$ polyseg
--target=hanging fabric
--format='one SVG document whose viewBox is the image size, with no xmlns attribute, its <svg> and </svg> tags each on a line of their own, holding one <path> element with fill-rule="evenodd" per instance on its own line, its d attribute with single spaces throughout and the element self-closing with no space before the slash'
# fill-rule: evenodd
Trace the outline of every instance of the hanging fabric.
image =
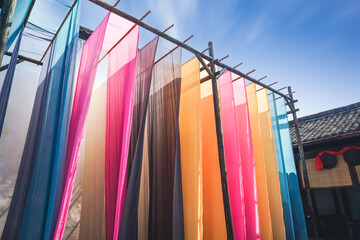
<svg viewBox="0 0 360 240">
<path fill-rule="evenodd" d="M 80 239 L 89 240 L 105 239 L 105 209 L 104 205 L 105 195 L 105 135 L 106 113 L 106 83 L 103 83 L 92 95 L 86 122 L 85 149 L 82 198 L 80 225 Z M 99 60 L 110 16 L 109 13 L 84 44 L 82 52 L 78 77 L 78 82 L 81 82 L 89 88 L 87 93 L 92 94 L 92 87 L 94 83 Z"/>
<path fill-rule="evenodd" d="M 223 199 L 218 152 L 216 129 L 214 109 L 211 80 L 201 84 L 201 90 L 202 138 L 202 157 L 203 179 L 203 227 L 204 239 L 214 240 L 227 238 L 225 216 L 224 212 Z M 201 78 L 205 77 L 205 72 L 201 72 Z"/>
<path fill-rule="evenodd" d="M 138 218 L 138 240 L 147 240 L 148 238 L 149 215 L 149 161 L 148 157 L 149 153 L 148 144 L 148 119 L 147 121 L 148 114 L 146 114 L 145 126 L 144 135 L 144 140 L 142 160 L 141 178 L 140 182 L 139 197 L 138 212 L 137 210 Z"/>
<path fill-rule="evenodd" d="M 184 234 L 182 200 L 181 173 L 179 131 L 178 122 L 181 86 L 181 48 L 170 54 L 159 62 L 154 66 L 150 93 L 148 115 L 149 175 L 149 188 L 150 192 L 149 207 L 149 220 L 148 239 L 184 239 Z"/>
<path fill-rule="evenodd" d="M 220 88 L 221 110 L 222 123 L 224 142 L 226 164 L 228 183 L 230 201 L 232 222 L 233 223 L 234 235 L 235 239 L 246 239 L 245 207 L 243 183 L 242 168 L 242 160 L 240 154 L 240 148 L 238 140 L 234 100 L 234 95 L 231 72 L 227 71 L 220 77 Z"/>
<path fill-rule="evenodd" d="M 181 89 L 180 110 L 179 121 L 181 148 L 181 160 L 183 197 L 184 219 L 184 225 L 185 239 L 203 239 L 203 215 L 202 192 L 202 158 L 201 143 L 202 139 L 201 128 L 201 119 L 200 74 L 199 62 L 197 58 L 193 58 L 183 64 L 181 72 Z"/>
<path fill-rule="evenodd" d="M 105 152 L 105 201 L 106 225 L 107 239 L 118 239 L 120 225 L 123 213 L 123 208 L 125 203 L 126 189 L 127 162 L 131 129 L 132 114 L 136 74 L 136 66 L 138 47 L 139 28 L 137 25 L 109 54 L 109 59 L 107 83 L 107 108 Z"/>
<path fill-rule="evenodd" d="M 250 84 L 246 86 L 247 99 L 248 101 L 250 123 L 251 129 L 251 134 L 253 147 L 255 160 L 256 180 L 258 199 L 259 220 L 260 226 L 260 235 L 261 239 L 273 239 L 272 227 L 272 223 L 270 214 L 269 195 L 269 191 L 266 173 L 264 156 L 263 155 L 263 144 L 261 140 L 260 133 L 260 126 L 258 112 L 258 105 L 256 93 L 256 84 Z"/>
<path fill-rule="evenodd" d="M 24 209 L 25 207 L 26 199 L 30 183 L 32 171 L 34 164 L 36 149 L 39 137 L 39 133 L 42 122 L 42 117 L 44 112 L 45 104 L 44 98 L 46 97 L 50 78 L 50 72 L 52 64 L 54 45 L 52 45 L 45 57 L 40 75 L 40 79 L 36 93 L 28 130 L 21 160 L 13 194 L 8 213 L 1 240 L 12 239 L 18 239 L 18 236 Z"/>
<path fill-rule="evenodd" d="M 17 199 L 17 192 L 22 186 L 14 190 L 13 202 L 10 208 L 19 203 L 18 207 L 21 212 L 14 216 L 10 217 L 7 221 L 12 224 L 11 229 L 18 231 L 15 233 L 7 232 L 6 228 L 4 232 L 11 235 L 15 238 L 25 239 L 30 238 L 38 239 L 43 238 L 47 239 L 52 238 L 60 205 L 60 198 L 63 185 L 62 184 L 65 160 L 71 105 L 73 81 L 76 56 L 77 37 L 79 29 L 78 22 L 79 18 L 78 3 L 77 3 L 61 29 L 53 45 L 50 64 L 43 67 L 46 71 L 47 76 L 40 78 L 46 80 L 41 82 L 38 89 L 32 115 L 27 138 L 19 171 L 18 178 L 24 178 L 26 188 L 25 193 L 20 194 L 22 199 Z M 23 169 L 28 172 L 22 174 Z"/>
<path fill-rule="evenodd" d="M 295 239 L 294 227 L 293 223 L 292 210 L 290 199 L 288 183 L 285 170 L 283 153 L 281 144 L 281 140 L 278 121 L 277 120 L 277 115 L 275 95 L 274 93 L 268 94 L 269 106 L 274 144 L 275 149 L 277 166 L 279 178 L 281 198 L 283 210 L 283 217 L 285 226 L 286 234 L 286 239 Z"/>
<path fill-rule="evenodd" d="M 99 28 L 97 28 L 96 34 L 91 35 L 87 42 L 84 45 L 81 59 L 80 66 L 73 104 L 69 130 L 68 148 L 66 154 L 64 186 L 61 198 L 61 206 L 59 218 L 57 220 L 56 230 L 54 239 L 61 239 L 64 230 L 67 212 L 68 210 L 71 194 L 73 187 L 79 154 L 81 141 L 83 136 L 85 122 L 90 102 L 94 81 L 94 77 L 92 77 L 96 72 L 96 67 L 95 67 L 89 71 L 87 67 L 97 65 L 97 60 L 99 56 L 101 48 L 88 49 L 96 44 L 101 44 L 98 46 L 101 46 L 103 42 L 106 26 L 102 23 Z"/>
<path fill-rule="evenodd" d="M 251 132 L 248 104 L 244 79 L 242 78 L 234 82 L 233 83 L 234 98 L 236 119 L 240 151 L 244 192 L 245 209 L 246 227 L 246 239 L 260 239 L 260 229 L 259 222 L 258 203 L 256 182 L 255 163 Z"/>
<path fill-rule="evenodd" d="M 139 197 L 141 178 L 143 154 L 144 135 L 146 120 L 146 115 L 150 90 L 153 65 L 158 42 L 158 37 L 157 37 L 141 49 L 138 53 L 134 102 L 133 116 L 132 120 L 130 144 L 128 168 L 131 169 L 129 177 L 129 182 L 127 188 L 126 199 L 124 208 L 124 212 L 119 239 L 137 239 L 138 233 L 138 215 Z"/>
<path fill-rule="evenodd" d="M 276 102 L 277 118 L 279 127 L 281 142 L 282 149 L 284 160 L 284 164 L 288 183 L 291 205 L 291 207 L 295 232 L 295 239 L 302 239 L 307 240 L 308 238 L 303 208 L 299 186 L 293 151 L 292 145 L 287 114 L 286 104 L 284 99 L 279 99 L 274 102 Z"/>
<path fill-rule="evenodd" d="M 1 135 L 5 119 L 6 112 L 10 95 L 12 84 L 16 66 L 17 64 L 17 59 L 21 41 L 24 28 L 24 27 L 20 30 L 19 35 L 16 44 L 13 50 L 11 58 L 8 69 L 6 73 L 0 93 L 0 137 L 2 136 Z"/>
<path fill-rule="evenodd" d="M 83 174 L 82 195 L 80 223 L 80 232 L 79 239 L 84 240 L 98 240 L 105 239 L 105 213 L 104 209 L 105 191 L 105 135 L 106 113 L 106 82 L 105 82 L 96 89 L 92 95 L 86 122 L 85 147 L 84 170 Z"/>
<path fill-rule="evenodd" d="M 32 1 L 36 1 L 34 0 L 17 0 L 17 1 L 14 13 L 8 38 L 5 50 L 5 54 L 6 53 L 18 35 L 21 36 L 21 32 L 19 35 L 19 33 L 23 27 L 26 16 L 29 10 L 30 5 Z"/>
<path fill-rule="evenodd" d="M 274 143 L 271 124 L 271 120 L 270 116 L 268 98 L 266 89 L 264 89 L 256 92 L 258 104 L 258 111 L 260 127 L 260 135 L 262 143 L 263 151 L 263 156 L 265 164 L 266 176 L 267 178 L 271 218 L 272 222 L 272 230 L 274 239 L 286 239 L 285 229 L 283 215 L 283 211 L 281 199 L 280 186 L 276 158 Z M 262 87 L 257 86 L 257 90 Z"/>
</svg>

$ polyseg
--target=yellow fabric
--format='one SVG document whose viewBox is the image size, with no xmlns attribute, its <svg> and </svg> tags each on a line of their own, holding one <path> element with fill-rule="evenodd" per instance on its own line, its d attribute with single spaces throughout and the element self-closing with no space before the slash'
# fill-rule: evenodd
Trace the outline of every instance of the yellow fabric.
<svg viewBox="0 0 360 240">
<path fill-rule="evenodd" d="M 273 234 L 274 239 L 279 240 L 286 239 L 285 231 L 285 227 L 283 217 L 283 212 L 281 199 L 280 186 L 277 166 L 275 149 L 273 137 L 271 120 L 268 99 L 266 88 L 262 90 L 257 92 L 258 108 L 259 119 L 260 125 L 260 135 L 262 143 L 263 149 L 263 154 L 265 165 L 268 188 L 270 208 L 270 212 L 272 224 L 272 228 Z"/>
<path fill-rule="evenodd" d="M 203 183 L 203 223 L 204 239 L 208 240 L 227 239 L 225 217 L 224 212 L 221 181 L 218 152 L 216 131 L 214 110 L 211 81 L 201 84 L 201 103 L 202 125 L 202 151 Z"/>
<path fill-rule="evenodd" d="M 203 216 L 202 193 L 202 164 L 201 141 L 201 127 L 200 84 L 200 72 L 198 59 L 194 58 L 183 64 L 182 69 L 181 93 L 180 106 L 179 125 L 180 131 L 181 153 L 182 185 L 183 193 L 184 228 L 184 233 L 185 239 L 193 240 L 194 239 L 202 239 L 203 235 Z"/>
<path fill-rule="evenodd" d="M 260 135 L 260 125 L 258 111 L 258 106 L 256 92 L 256 88 L 255 84 L 250 84 L 246 86 L 247 96 L 249 111 L 250 122 L 255 163 L 256 179 L 258 199 L 258 205 L 260 228 L 260 235 L 262 240 L 273 239 L 272 228 L 272 223 L 270 213 L 268 186 L 266 174 L 265 164 L 263 154 L 263 146 Z"/>
<path fill-rule="evenodd" d="M 93 240 L 105 239 L 104 199 L 105 161 L 105 134 L 106 112 L 106 83 L 103 83 L 93 94 L 91 100 L 86 123 L 85 146 L 84 171 L 83 176 L 83 183 L 80 230 L 80 239 Z"/>
<path fill-rule="evenodd" d="M 148 138 L 147 134 L 148 128 L 147 120 L 146 118 L 146 123 L 144 135 L 143 156 L 142 170 L 141 173 L 140 191 L 139 196 L 138 219 L 138 240 L 147 240 L 148 238 L 148 230 L 149 208 L 149 174 L 148 151 Z"/>
</svg>

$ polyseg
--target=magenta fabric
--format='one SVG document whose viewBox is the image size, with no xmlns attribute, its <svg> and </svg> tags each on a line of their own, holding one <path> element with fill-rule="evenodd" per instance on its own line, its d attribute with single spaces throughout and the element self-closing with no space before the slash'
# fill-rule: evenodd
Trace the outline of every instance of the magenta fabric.
<svg viewBox="0 0 360 240">
<path fill-rule="evenodd" d="M 227 173 L 232 218 L 234 233 L 235 240 L 246 239 L 244 193 L 240 149 L 238 138 L 234 100 L 233 84 L 232 83 L 231 73 L 227 70 L 220 78 L 221 111 L 222 122 L 225 154 Z"/>
<path fill-rule="evenodd" d="M 130 139 L 133 107 L 136 73 L 136 64 L 138 48 L 139 27 L 137 26 L 110 52 L 109 58 L 107 86 L 106 121 L 105 166 L 105 205 L 106 227 L 106 235 L 107 239 L 118 239 L 119 231 L 126 195 L 127 171 L 127 163 Z"/>
<path fill-rule="evenodd" d="M 81 144 L 84 132 L 84 127 L 92 93 L 99 59 L 102 50 L 107 51 L 119 41 L 134 24 L 114 14 L 109 13 L 90 37 L 84 44 L 81 58 L 79 71 L 75 93 L 70 122 L 68 142 L 65 170 L 64 187 L 63 191 L 60 211 L 54 236 L 54 239 L 59 240 L 62 238 L 67 214 L 75 177 L 76 170 L 81 147 Z M 109 62 L 114 67 L 118 60 L 113 58 L 113 63 Z M 120 55 L 117 50 L 117 58 L 122 58 L 124 53 Z M 132 32 L 138 32 L 138 28 L 135 28 Z M 127 41 L 127 37 L 122 41 Z M 117 46 L 114 51 L 119 48 Z M 137 48 L 137 41 L 136 43 L 136 50 Z"/>
<path fill-rule="evenodd" d="M 63 234 L 67 214 L 72 191 L 79 154 L 80 146 L 83 135 L 85 121 L 90 101 L 97 68 L 102 46 L 109 17 L 108 14 L 103 21 L 84 44 L 80 64 L 73 105 L 70 122 L 68 143 L 65 166 L 65 177 L 64 179 L 65 183 L 62 198 L 59 217 L 57 223 L 54 239 L 61 239 Z"/>
<path fill-rule="evenodd" d="M 253 151 L 251 132 L 246 90 L 244 78 L 242 78 L 232 83 L 233 87 L 236 118 L 240 151 L 242 171 L 244 192 L 245 211 L 246 227 L 246 239 L 252 240 L 256 239 L 260 239 L 260 232 L 258 208 L 256 183 L 255 166 L 255 161 Z"/>
</svg>

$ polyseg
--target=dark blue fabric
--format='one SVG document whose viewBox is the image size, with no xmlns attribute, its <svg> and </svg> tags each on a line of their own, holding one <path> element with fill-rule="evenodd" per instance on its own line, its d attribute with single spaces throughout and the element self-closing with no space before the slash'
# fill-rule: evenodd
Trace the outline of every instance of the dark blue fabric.
<svg viewBox="0 0 360 240">
<path fill-rule="evenodd" d="M 37 119 L 29 126 L 28 139 L 35 139 L 36 144 L 29 144 L 25 147 L 21 164 L 26 165 L 25 160 L 32 164 L 27 170 L 26 183 L 29 187 L 25 189 L 27 193 L 22 203 L 24 203 L 23 212 L 20 213 L 15 222 L 21 221 L 18 236 L 19 239 L 52 239 L 57 220 L 63 188 L 64 171 L 69 123 L 71 110 L 75 66 L 76 62 L 76 49 L 78 40 L 79 24 L 79 2 L 78 2 L 62 27 L 53 45 L 53 50 L 51 58 L 51 66 L 45 78 L 47 81 L 43 86 L 43 90 L 37 93 L 36 99 L 40 99 L 38 105 L 41 105 L 41 111 L 36 111 L 37 105 L 34 106 L 32 119 Z M 19 172 L 17 181 L 24 177 Z M 35 133 L 31 129 L 33 125 L 37 126 Z M 28 156 L 24 156 L 28 152 L 32 153 Z M 12 201 L 18 201 L 14 196 Z"/>
<path fill-rule="evenodd" d="M 11 89 L 14 75 L 16 66 L 17 64 L 17 59 L 21 41 L 22 37 L 23 29 L 25 28 L 22 28 L 19 34 L 19 36 L 12 54 L 8 69 L 7 70 L 1 90 L 0 95 L 0 138 L 1 136 L 4 122 L 8 103 Z"/>
<path fill-rule="evenodd" d="M 59 210 L 61 197 L 63 189 L 63 181 L 68 132 L 71 110 L 74 75 L 74 70 L 76 62 L 76 47 L 78 39 L 79 25 L 79 2 L 78 2 L 57 36 L 55 43 L 49 82 L 43 115 L 43 122 L 38 132 L 39 140 L 36 151 L 32 176 L 19 235 L 19 239 L 51 239 L 55 228 Z"/>
<path fill-rule="evenodd" d="M 19 232 L 25 206 L 28 190 L 30 184 L 36 151 L 36 147 L 38 144 L 39 132 L 42 124 L 42 120 L 45 104 L 45 99 L 47 96 L 47 89 L 48 89 L 53 52 L 53 45 L 48 52 L 44 60 L 35 99 L 30 121 L 26 139 L 15 186 L 9 210 L 1 239 L 3 240 L 12 239 L 18 239 Z"/>
</svg>

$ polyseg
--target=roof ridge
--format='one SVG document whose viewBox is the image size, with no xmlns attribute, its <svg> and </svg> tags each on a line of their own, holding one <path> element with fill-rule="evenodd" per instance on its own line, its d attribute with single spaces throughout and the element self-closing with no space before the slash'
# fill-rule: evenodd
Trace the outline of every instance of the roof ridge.
<svg viewBox="0 0 360 240">
<path fill-rule="evenodd" d="M 301 122 L 305 122 L 310 120 L 314 120 L 322 118 L 327 117 L 345 112 L 349 112 L 353 110 L 360 109 L 360 102 L 358 102 L 346 106 L 340 107 L 333 109 L 328 110 L 310 115 L 299 118 L 298 120 L 299 124 Z M 292 121 L 291 122 L 292 124 Z"/>
</svg>

